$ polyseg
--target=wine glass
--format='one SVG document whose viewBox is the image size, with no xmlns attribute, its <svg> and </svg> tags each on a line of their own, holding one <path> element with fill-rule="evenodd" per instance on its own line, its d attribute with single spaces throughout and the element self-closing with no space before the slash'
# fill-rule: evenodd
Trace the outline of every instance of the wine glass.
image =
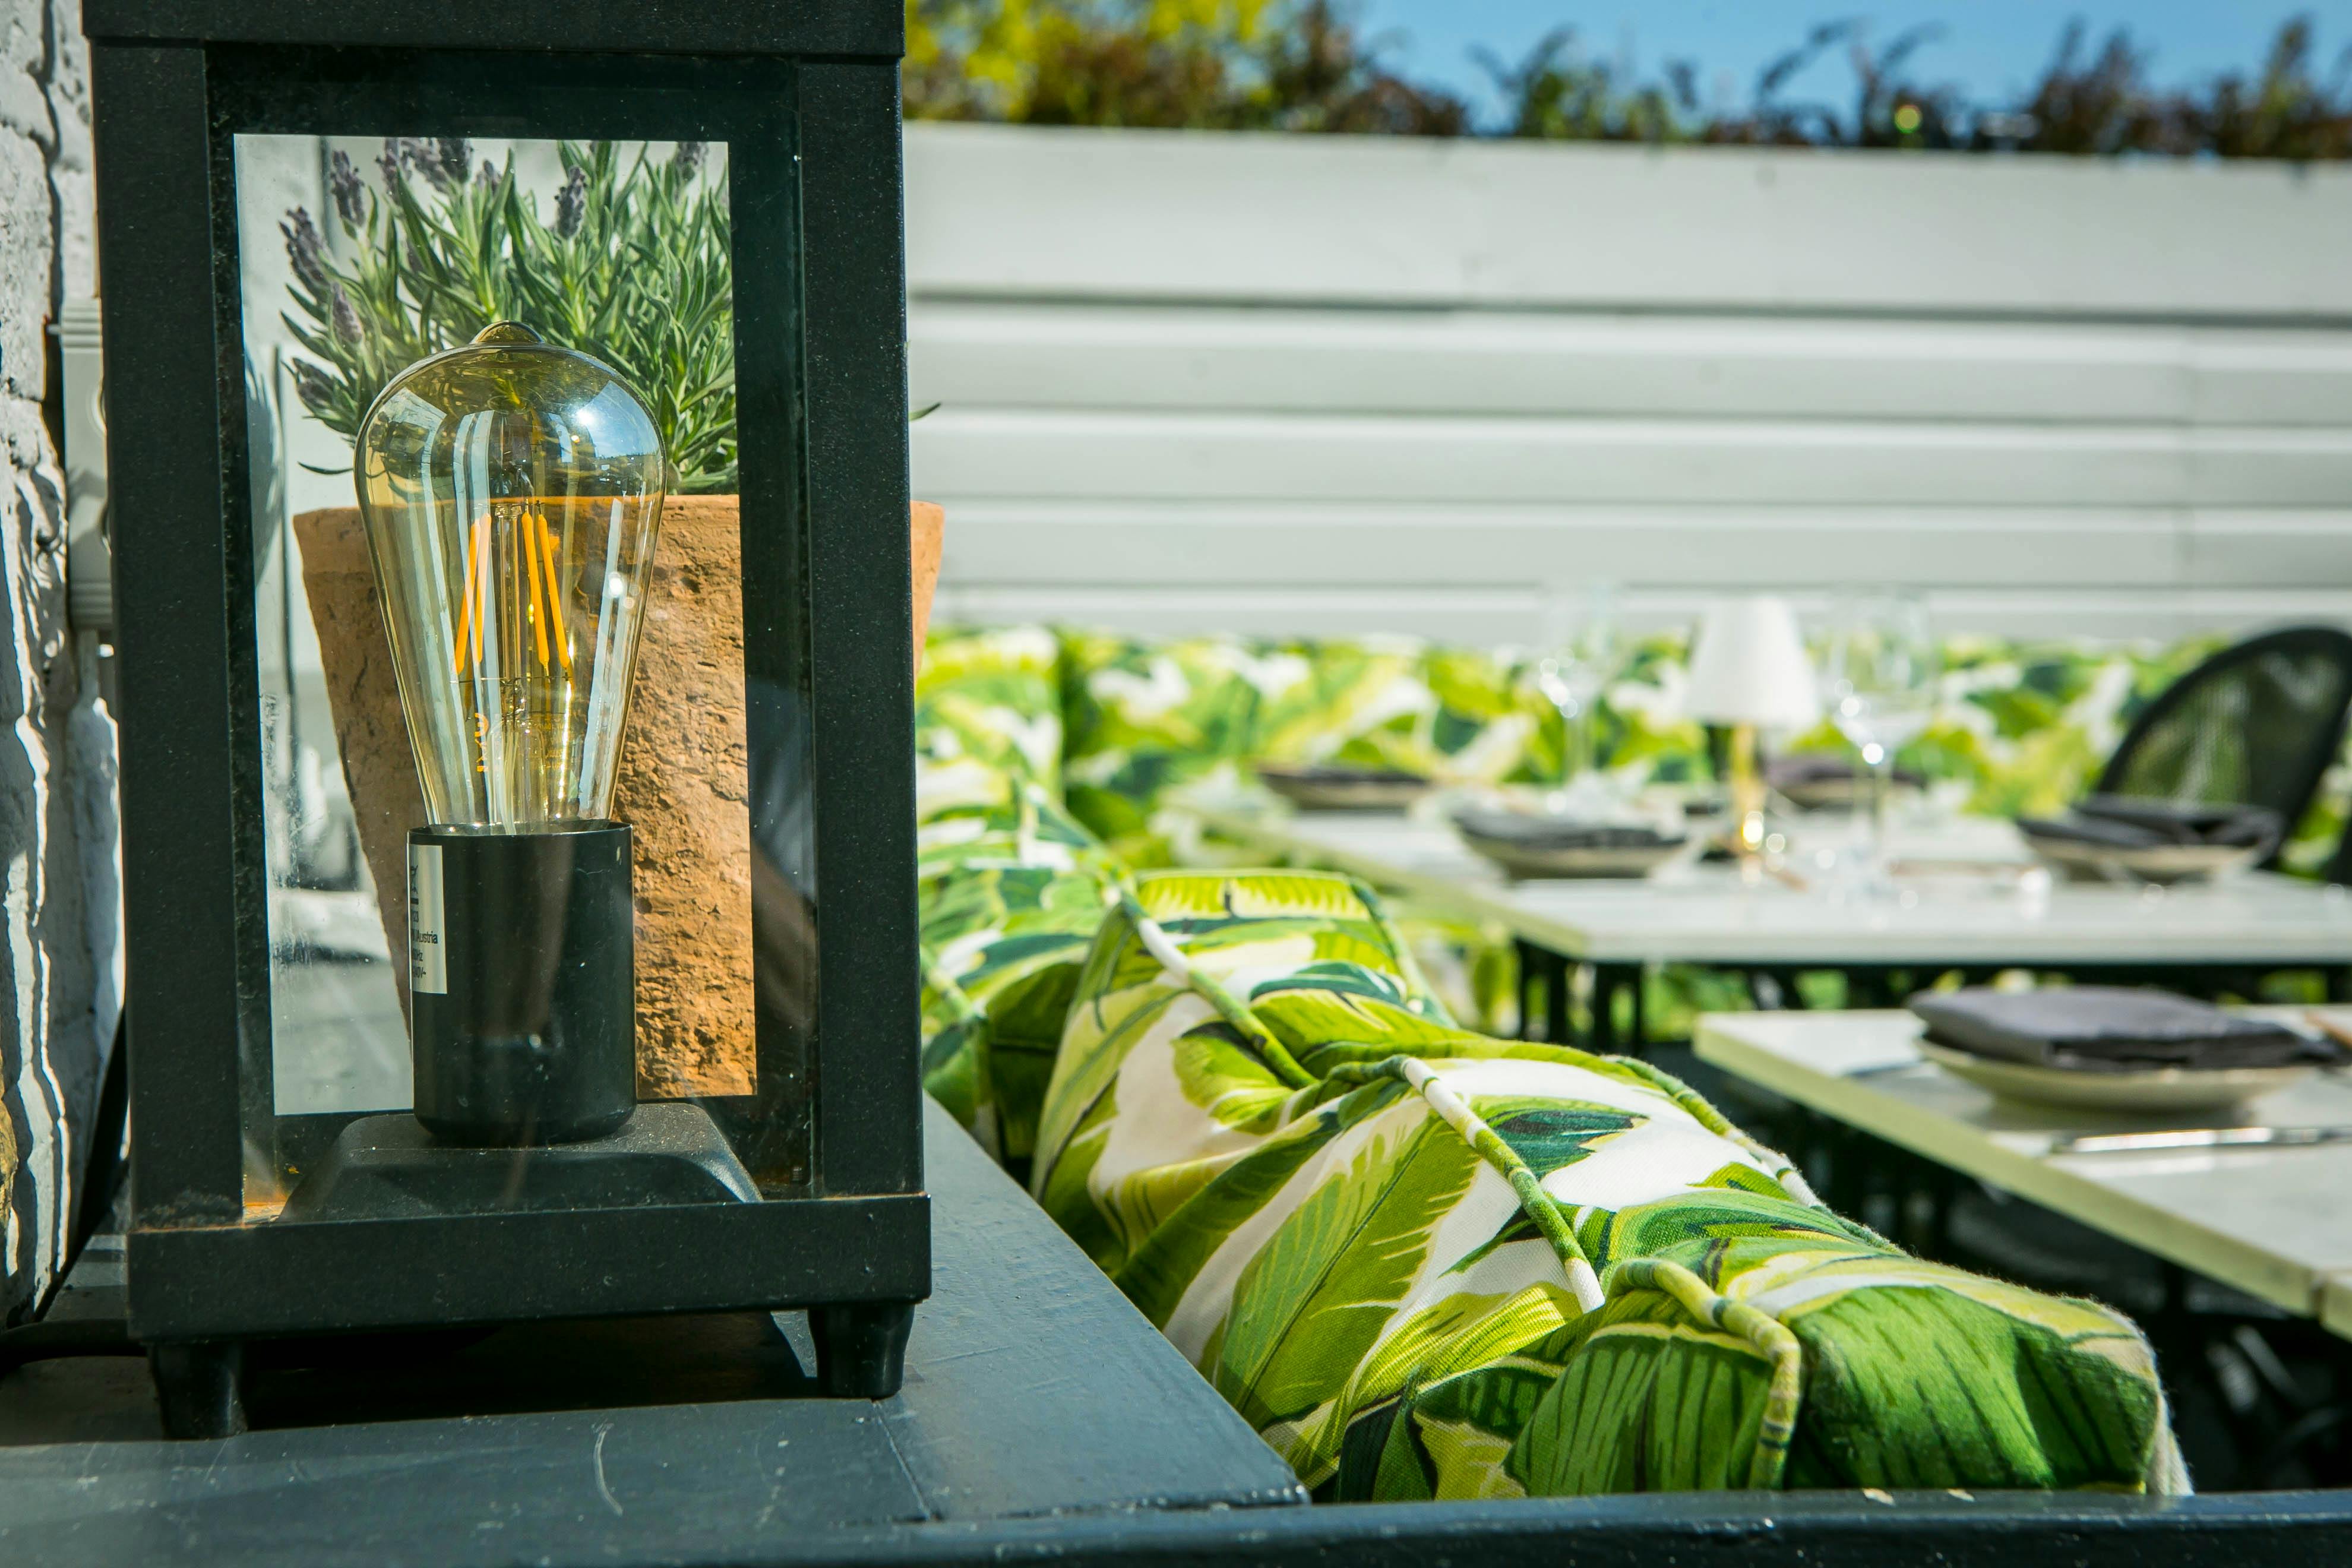
<svg viewBox="0 0 2352 1568">
<path fill-rule="evenodd" d="M 1613 584 L 1594 582 L 1580 590 L 1556 584 L 1546 593 L 1542 650 L 1536 668 L 1537 686 L 1562 716 L 1563 751 L 1560 786 L 1546 802 L 1550 811 L 1603 810 L 1614 802 L 1597 771 L 1595 707 L 1609 681 L 1619 672 L 1620 658 Z"/>
<path fill-rule="evenodd" d="M 1823 704 L 1836 728 L 1857 751 L 1871 774 L 1870 860 L 1883 871 L 1887 862 L 1887 817 L 1895 755 L 1927 729 L 1932 718 L 1939 660 L 1926 606 L 1918 595 L 1902 591 L 1843 595 L 1833 608 L 1821 672 Z"/>
</svg>

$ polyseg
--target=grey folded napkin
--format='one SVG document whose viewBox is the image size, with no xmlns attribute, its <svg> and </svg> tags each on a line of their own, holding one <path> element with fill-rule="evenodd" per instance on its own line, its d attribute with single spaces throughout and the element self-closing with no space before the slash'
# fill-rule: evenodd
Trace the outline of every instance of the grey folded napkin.
<svg viewBox="0 0 2352 1568">
<path fill-rule="evenodd" d="M 1456 813 L 1453 820 L 1464 835 L 1530 849 L 1609 849 L 1658 847 L 1682 843 L 1683 835 L 1664 833 L 1653 826 L 1638 824 L 1581 821 L 1572 818 L 1470 806 Z"/>
<path fill-rule="evenodd" d="M 2352 1056 L 2332 1041 L 2306 1037 L 2278 1023 L 2234 1015 L 2207 1004 L 2152 989 L 2077 986 L 2003 993 L 1982 987 L 1913 995 L 1908 1007 L 1926 1023 L 1929 1040 L 1975 1055 L 2069 1070 L 2122 1072 L 2169 1067 L 2208 1070 L 2336 1062 Z"/>
<path fill-rule="evenodd" d="M 2268 847 L 2277 843 L 2283 826 L 2278 813 L 2252 805 L 2195 804 L 2094 795 L 2082 800 L 2063 818 L 2018 817 L 2018 828 L 2027 836 L 2126 850 L 2186 846 Z"/>
</svg>

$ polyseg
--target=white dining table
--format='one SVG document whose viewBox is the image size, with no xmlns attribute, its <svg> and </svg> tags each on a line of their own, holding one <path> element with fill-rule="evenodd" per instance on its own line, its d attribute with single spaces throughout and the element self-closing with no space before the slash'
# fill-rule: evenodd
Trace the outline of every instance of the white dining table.
<svg viewBox="0 0 2352 1568">
<path fill-rule="evenodd" d="M 1890 886 L 1874 888 L 1820 868 L 1847 829 L 1798 827 L 1771 875 L 1685 856 L 1642 878 L 1514 880 L 1465 845 L 1448 822 L 1434 816 L 1336 812 L 1275 814 L 1230 809 L 1200 812 L 1204 826 L 1287 860 L 1341 869 L 1454 915 L 1507 928 L 1528 956 L 1592 965 L 1602 994 L 1643 966 L 1674 962 L 1759 970 L 2013 967 L 2139 971 L 2318 969 L 2340 973 L 2352 964 L 2352 891 L 2256 870 L 2218 880 L 2161 886 L 2069 880 L 2038 865 L 2010 823 L 1969 816 L 1895 832 L 1888 847 L 1898 874 Z"/>
<path fill-rule="evenodd" d="M 2281 1148 L 2246 1147 L 2071 1153 L 2053 1152 L 2058 1141 L 2076 1134 L 2209 1126 L 2352 1127 L 2352 1082 L 2328 1069 L 2235 1108 L 2214 1111 L 2120 1114 L 2023 1104 L 1999 1098 L 1922 1058 L 1916 1047 L 1922 1025 L 1907 1011 L 1706 1014 L 1698 1020 L 1693 1043 L 1702 1061 L 1854 1129 L 2069 1217 L 2352 1338 L 2352 1142 Z M 2305 1016 L 2297 1009 L 2254 1009 L 2294 1023 Z"/>
</svg>

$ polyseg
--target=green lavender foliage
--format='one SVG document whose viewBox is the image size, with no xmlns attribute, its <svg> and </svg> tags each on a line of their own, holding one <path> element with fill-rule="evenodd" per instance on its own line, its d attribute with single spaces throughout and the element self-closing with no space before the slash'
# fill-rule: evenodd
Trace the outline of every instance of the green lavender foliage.
<svg viewBox="0 0 2352 1568">
<path fill-rule="evenodd" d="M 684 492 L 728 492 L 738 485 L 729 195 L 724 170 L 704 178 L 707 148 L 687 142 L 667 159 L 622 154 L 612 142 L 562 143 L 559 153 L 566 179 L 543 218 L 537 199 L 519 187 L 511 155 L 502 167 L 475 161 L 464 139 L 388 139 L 371 182 L 339 151 L 330 165 L 331 220 L 348 241 L 349 263 L 332 258 L 309 211 L 296 207 L 281 226 L 294 275 L 287 325 L 310 358 L 295 362 L 297 394 L 320 422 L 349 439 L 381 388 L 415 361 L 465 342 L 496 320 L 520 321 L 550 342 L 588 353 L 619 370 L 650 408 Z"/>
</svg>

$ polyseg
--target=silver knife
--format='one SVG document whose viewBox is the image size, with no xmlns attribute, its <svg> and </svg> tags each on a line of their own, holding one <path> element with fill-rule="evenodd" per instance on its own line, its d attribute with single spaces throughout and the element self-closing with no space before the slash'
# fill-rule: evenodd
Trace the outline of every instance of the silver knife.
<svg viewBox="0 0 2352 1568">
<path fill-rule="evenodd" d="M 2080 1154 L 2222 1147 L 2307 1146 L 2352 1141 L 2352 1126 L 2282 1127 L 2243 1126 L 2074 1135 L 2058 1139 L 2050 1146 L 2049 1154 Z"/>
</svg>

